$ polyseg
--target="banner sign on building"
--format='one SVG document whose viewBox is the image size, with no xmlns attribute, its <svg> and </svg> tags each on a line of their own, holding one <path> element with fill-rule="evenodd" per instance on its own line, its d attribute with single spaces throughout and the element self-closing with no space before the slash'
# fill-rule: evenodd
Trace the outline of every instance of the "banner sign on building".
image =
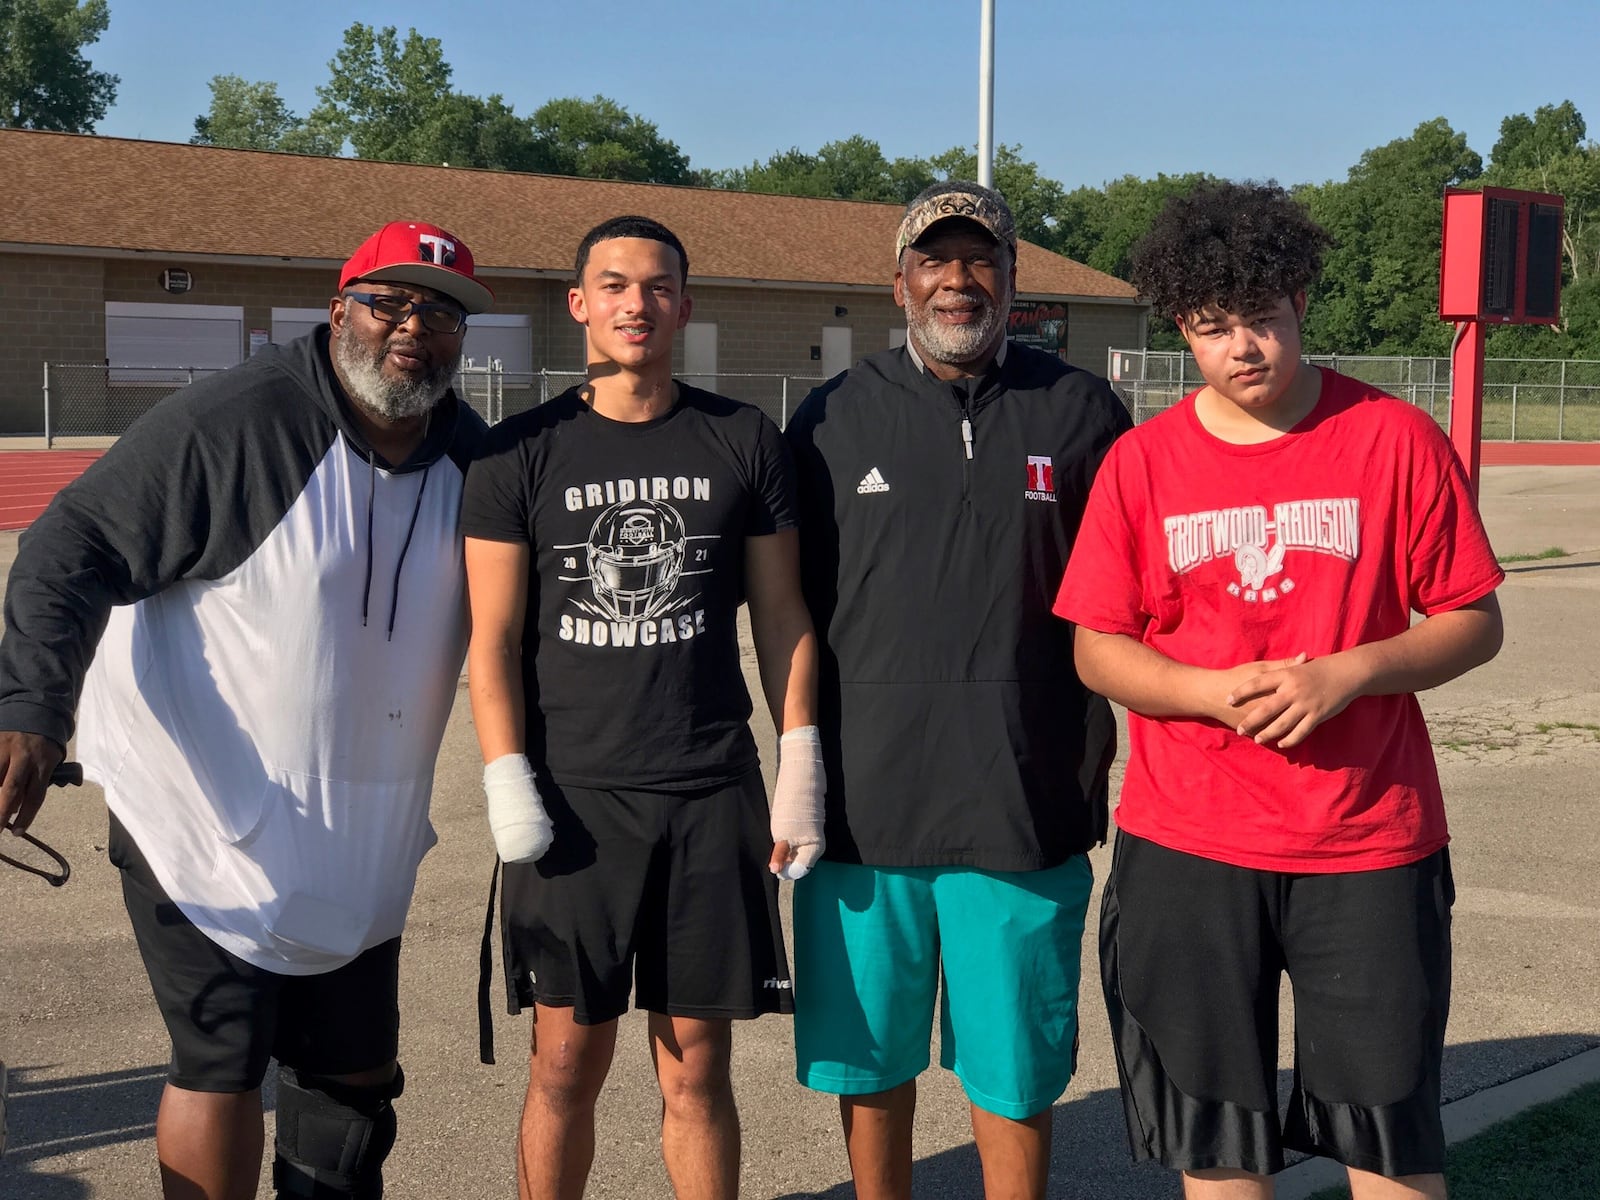
<svg viewBox="0 0 1600 1200">
<path fill-rule="evenodd" d="M 1065 361 L 1067 349 L 1068 315 L 1066 303 L 1058 301 L 1014 300 L 1009 316 L 1008 336 L 1016 341 L 1059 356 Z"/>
</svg>

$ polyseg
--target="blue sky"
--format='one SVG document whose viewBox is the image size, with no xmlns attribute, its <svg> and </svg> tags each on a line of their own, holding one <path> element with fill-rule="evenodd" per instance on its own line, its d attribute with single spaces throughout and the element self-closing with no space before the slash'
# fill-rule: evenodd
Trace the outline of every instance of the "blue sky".
<svg viewBox="0 0 1600 1200">
<path fill-rule="evenodd" d="M 289 0 L 242 4 L 219 0 L 111 0 L 111 27 L 88 53 L 95 66 L 121 76 L 117 101 L 98 133 L 184 142 L 209 102 L 208 79 L 224 72 L 274 82 L 295 113 L 309 111 L 346 27 L 356 21 L 439 37 L 459 91 L 501 95 L 521 114 L 556 96 L 605 94 L 655 123 L 700 167 L 740 166 L 795 145 L 811 152 L 824 142 L 858 133 L 879 141 L 887 155 L 927 155 L 976 138 L 979 0 L 699 0 L 610 6 L 576 0 L 338 3 Z M 1600 137 L 1600 4 L 1592 0 L 1349 0 L 1345 2 L 997 0 L 995 139 L 1014 144 L 1069 188 L 1119 177 L 1192 171 L 1293 183 L 1341 178 L 1364 150 L 1408 134 L 1419 122 L 1443 115 L 1487 159 L 1503 116 L 1571 98 Z"/>
</svg>

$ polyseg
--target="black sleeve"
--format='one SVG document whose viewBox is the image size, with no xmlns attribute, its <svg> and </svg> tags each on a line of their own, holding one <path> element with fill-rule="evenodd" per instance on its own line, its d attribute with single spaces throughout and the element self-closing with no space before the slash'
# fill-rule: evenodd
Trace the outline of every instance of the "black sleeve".
<svg viewBox="0 0 1600 1200">
<path fill-rule="evenodd" d="M 793 456 L 800 535 L 801 588 L 820 636 L 831 618 L 836 601 L 839 543 L 833 500 L 833 484 L 830 467 L 816 443 L 817 429 L 825 414 L 829 384 L 809 394 L 784 430 L 784 437 Z"/>
<path fill-rule="evenodd" d="M 1134 425 L 1128 410 L 1106 379 L 1087 372 L 1078 372 L 1067 380 L 1073 387 L 1072 399 L 1081 412 L 1076 435 L 1075 453 L 1069 459 L 1071 475 L 1065 486 L 1057 489 L 1072 502 L 1063 506 L 1062 516 L 1066 520 L 1069 537 L 1075 539 L 1097 473 L 1113 443 Z"/>
<path fill-rule="evenodd" d="M 65 488 L 22 536 L 5 595 L 5 632 L 0 644 L 0 728 L 44 735 L 64 744 L 70 737 L 83 680 L 113 605 L 133 604 L 185 579 L 218 579 L 241 564 L 277 524 L 301 490 L 335 434 L 333 426 L 289 377 L 265 367 L 241 373 L 229 372 L 183 390 L 140 419 L 81 478 Z"/>
<path fill-rule="evenodd" d="M 794 464 L 791 453 L 775 423 L 764 414 L 756 412 L 758 433 L 753 451 L 752 470 L 752 498 L 743 532 L 746 537 L 768 535 L 797 525 Z"/>
<path fill-rule="evenodd" d="M 505 422 L 491 428 L 483 442 L 481 452 L 468 471 L 461 506 L 460 527 L 464 536 L 487 540 L 531 544 L 532 537 L 530 489 L 532 485 L 528 440 L 519 422 Z"/>
</svg>

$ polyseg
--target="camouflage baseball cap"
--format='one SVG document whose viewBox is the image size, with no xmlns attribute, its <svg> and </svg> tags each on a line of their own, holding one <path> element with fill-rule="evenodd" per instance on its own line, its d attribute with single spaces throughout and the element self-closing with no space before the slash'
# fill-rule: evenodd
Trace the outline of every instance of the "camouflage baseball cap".
<svg viewBox="0 0 1600 1200">
<path fill-rule="evenodd" d="M 914 244 L 932 226 L 946 219 L 961 218 L 972 221 L 983 227 L 996 239 L 1014 250 L 1017 240 L 1013 215 L 1001 194 L 974 182 L 963 180 L 946 180 L 932 185 L 917 195 L 908 205 L 899 228 L 896 246 L 897 260 L 907 246 Z"/>
</svg>

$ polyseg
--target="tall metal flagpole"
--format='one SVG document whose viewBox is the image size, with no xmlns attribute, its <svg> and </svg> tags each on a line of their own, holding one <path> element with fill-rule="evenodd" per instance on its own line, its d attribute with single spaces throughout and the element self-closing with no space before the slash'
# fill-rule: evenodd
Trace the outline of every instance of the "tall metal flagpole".
<svg viewBox="0 0 1600 1200">
<path fill-rule="evenodd" d="M 979 121 L 977 162 L 978 166 L 978 182 L 985 187 L 993 187 L 994 144 L 993 139 L 994 20 L 994 0 L 982 0 L 980 52 Z"/>
</svg>

